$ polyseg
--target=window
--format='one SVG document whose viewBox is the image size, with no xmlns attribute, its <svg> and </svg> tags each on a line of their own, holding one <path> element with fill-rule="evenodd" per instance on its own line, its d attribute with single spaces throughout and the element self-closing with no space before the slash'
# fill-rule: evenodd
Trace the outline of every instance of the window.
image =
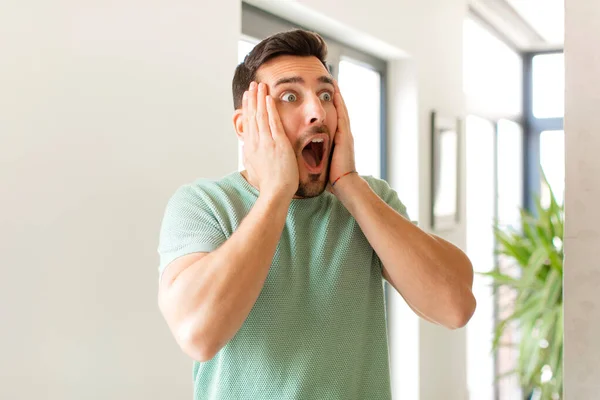
<svg viewBox="0 0 600 400">
<path fill-rule="evenodd" d="M 523 205 L 523 187 L 521 183 L 524 175 L 523 168 L 523 134 L 521 126 L 515 122 L 503 119 L 497 122 L 497 208 L 496 212 L 498 224 L 504 228 L 512 227 L 518 228 L 520 221 L 520 209 Z M 518 364 L 518 348 L 505 346 L 499 349 L 497 355 L 497 373 L 500 377 L 513 370 Z M 498 385 L 499 399 L 505 399 L 522 398 L 519 380 L 516 375 L 508 375 L 499 380 Z M 497 317 L 503 319 L 509 316 L 515 301 L 513 293 L 505 288 L 501 288 L 496 292 L 497 310 Z M 506 331 L 501 340 L 504 343 L 514 343 L 518 342 L 519 333 L 516 326 L 511 325 Z M 503 258 L 498 258 L 495 262 L 503 272 L 512 273 L 512 264 Z"/>
<path fill-rule="evenodd" d="M 522 127 L 518 124 L 510 120 L 500 119 L 497 126 L 498 132 L 497 158 L 498 160 L 498 181 L 497 185 L 498 197 L 498 221 L 501 225 L 516 227 L 520 224 L 520 209 L 523 205 L 523 187 L 521 183 L 524 175 L 523 168 L 523 136 Z"/>
<path fill-rule="evenodd" d="M 466 198 L 467 252 L 477 272 L 489 271 L 502 263 L 495 254 L 495 240 L 493 228 L 496 222 L 513 225 L 519 222 L 523 193 L 523 141 L 522 126 L 516 122 L 522 119 L 523 90 L 523 57 L 488 29 L 476 15 L 466 19 L 464 25 L 463 81 L 468 115 L 466 122 Z M 482 400 L 506 399 L 519 398 L 519 383 L 514 376 L 497 380 L 498 376 L 513 369 L 516 364 L 516 353 L 501 348 L 496 354 L 491 353 L 493 333 L 501 305 L 512 302 L 507 293 L 493 291 L 490 280 L 477 275 L 472 286 L 478 302 L 477 312 L 467 327 L 468 386 L 471 398 Z"/>
<path fill-rule="evenodd" d="M 327 37 L 323 36 L 328 46 L 328 61 L 332 75 L 337 79 L 349 112 L 351 127 L 355 143 L 356 166 L 359 173 L 385 179 L 386 175 L 386 163 L 385 154 L 382 150 L 386 145 L 385 114 L 385 84 L 387 65 L 385 61 L 347 46 Z M 293 23 L 274 16 L 247 4 L 242 3 L 242 30 L 244 37 L 239 41 L 238 50 L 238 62 L 242 61 L 245 56 L 260 40 L 254 38 L 264 38 L 274 33 L 299 27 Z M 239 168 L 243 169 L 242 145 L 240 144 Z"/>
<path fill-rule="evenodd" d="M 247 38 L 240 39 L 238 43 L 238 58 L 237 62 L 239 63 L 243 62 L 247 54 L 251 52 L 251 51 L 258 42 L 258 40 L 246 37 Z"/>
<path fill-rule="evenodd" d="M 510 273 L 510 266 L 506 261 L 495 256 L 495 240 L 493 228 L 496 223 L 503 227 L 518 227 L 523 197 L 522 187 L 523 165 L 522 159 L 523 135 L 522 127 L 514 121 L 503 119 L 495 121 L 471 115 L 467 117 L 466 129 L 467 197 L 467 253 L 472 261 L 476 272 L 487 272 L 496 266 Z M 474 280 L 473 290 L 478 302 L 478 311 L 467 327 L 468 386 L 472 398 L 486 400 L 519 398 L 520 386 L 516 376 L 508 376 L 498 380 L 494 386 L 495 376 L 500 376 L 514 369 L 517 364 L 518 353 L 514 348 L 502 347 L 493 357 L 490 353 L 493 334 L 497 318 L 505 318 L 514 300 L 510 291 L 500 290 L 494 294 L 490 280 L 477 275 Z M 503 337 L 503 342 L 516 342 L 519 333 L 513 326 Z"/>
<path fill-rule="evenodd" d="M 492 122 L 480 117 L 468 116 L 466 122 L 466 193 L 467 252 L 476 272 L 487 272 L 493 269 L 495 261 L 494 256 L 494 246 L 493 225 L 495 217 L 495 198 L 496 194 L 495 181 L 495 127 Z M 494 324 L 494 297 L 490 279 L 475 274 L 473 285 L 473 293 L 477 300 L 477 311 L 467 326 L 467 374 L 469 393 L 469 399 L 492 400 L 494 396 L 494 356 L 491 352 Z"/>
<path fill-rule="evenodd" d="M 564 53 L 555 53 L 553 54 L 545 54 L 535 55 L 532 59 L 532 66 L 533 116 L 536 118 L 555 118 L 564 116 Z"/>
<path fill-rule="evenodd" d="M 466 96 L 467 108 L 470 113 L 490 117 L 519 117 L 522 112 L 522 96 L 523 62 L 521 56 L 474 19 L 468 18 L 464 21 L 463 34 L 463 88 Z"/>
<path fill-rule="evenodd" d="M 525 55 L 525 69 L 527 73 L 524 86 L 526 103 L 524 107 L 527 126 L 525 158 L 526 162 L 525 187 L 525 204 L 530 210 L 534 210 L 534 198 L 539 195 L 542 202 L 549 202 L 549 189 L 544 186 L 542 177 L 540 173 L 540 167 L 550 180 L 549 184 L 560 202 L 562 201 L 564 186 L 564 82 L 564 55 L 561 51 L 549 53 L 529 53 Z"/>
<path fill-rule="evenodd" d="M 356 166 L 362 175 L 370 175 L 381 178 L 381 163 L 380 154 L 381 142 L 380 137 L 381 115 L 381 74 L 371 67 L 347 58 L 342 58 L 339 64 L 339 70 L 338 79 L 340 88 L 350 116 L 351 128 L 354 135 Z"/>
<path fill-rule="evenodd" d="M 565 161 L 564 134 L 564 130 L 555 130 L 553 131 L 543 131 L 540 135 L 540 162 L 541 168 L 549 184 L 558 203 L 563 205 L 564 199 L 565 175 Z M 550 205 L 550 192 L 548 186 L 542 185 L 540 199 L 543 207 Z"/>
</svg>

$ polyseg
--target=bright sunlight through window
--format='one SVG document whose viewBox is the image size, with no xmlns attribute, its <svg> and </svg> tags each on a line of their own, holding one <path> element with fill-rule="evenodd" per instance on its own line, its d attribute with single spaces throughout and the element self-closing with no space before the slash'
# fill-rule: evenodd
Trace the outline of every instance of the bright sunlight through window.
<svg viewBox="0 0 600 400">
<path fill-rule="evenodd" d="M 339 73 L 338 82 L 350 116 L 351 130 L 354 137 L 355 147 L 356 167 L 361 175 L 371 175 L 377 178 L 381 177 L 380 159 L 381 113 L 381 78 L 378 72 L 362 64 L 343 58 L 339 64 Z"/>
</svg>

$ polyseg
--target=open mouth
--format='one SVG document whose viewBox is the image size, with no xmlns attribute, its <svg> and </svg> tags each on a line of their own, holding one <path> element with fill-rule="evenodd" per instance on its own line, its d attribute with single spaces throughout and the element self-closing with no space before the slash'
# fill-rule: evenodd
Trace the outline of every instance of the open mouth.
<svg viewBox="0 0 600 400">
<path fill-rule="evenodd" d="M 312 168 L 316 168 L 320 166 L 322 162 L 324 153 L 324 139 L 320 138 L 315 138 L 304 147 L 302 151 L 302 155 L 304 160 L 308 166 Z"/>
</svg>

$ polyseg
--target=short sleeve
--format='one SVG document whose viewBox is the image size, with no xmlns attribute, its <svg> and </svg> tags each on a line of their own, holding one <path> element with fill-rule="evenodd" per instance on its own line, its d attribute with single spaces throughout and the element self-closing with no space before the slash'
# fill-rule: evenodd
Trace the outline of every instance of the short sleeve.
<svg viewBox="0 0 600 400">
<path fill-rule="evenodd" d="M 401 201 L 396 191 L 384 180 L 378 179 L 368 176 L 369 177 L 364 177 L 375 192 L 378 196 L 401 215 L 414 224 L 417 225 L 417 221 L 412 221 L 409 216 L 405 205 Z"/>
<path fill-rule="evenodd" d="M 406 207 L 400 200 L 397 193 L 386 181 L 369 176 L 363 176 L 375 193 L 392 208 L 405 218 L 410 221 L 415 225 L 418 225 L 416 221 L 410 220 Z M 379 271 L 383 271 L 383 263 L 373 248 L 375 264 Z"/>
<path fill-rule="evenodd" d="M 201 189 L 187 185 L 178 189 L 167 204 L 160 231 L 158 251 L 160 258 L 159 275 L 161 275 L 169 263 L 182 256 L 197 252 L 210 252 L 215 250 L 226 240 L 226 236 L 218 221 L 208 201 L 207 197 L 202 195 Z"/>
</svg>

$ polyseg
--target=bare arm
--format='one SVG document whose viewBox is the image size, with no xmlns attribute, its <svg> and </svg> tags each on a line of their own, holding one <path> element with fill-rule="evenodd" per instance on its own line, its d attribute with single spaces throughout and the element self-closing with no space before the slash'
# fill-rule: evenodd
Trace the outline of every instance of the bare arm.
<svg viewBox="0 0 600 400">
<path fill-rule="evenodd" d="M 331 168 L 333 181 L 330 189 L 344 205 L 356 220 L 367 239 L 381 260 L 383 267 L 382 275 L 402 296 L 414 312 L 426 320 L 452 329 L 464 326 L 473 315 L 476 305 L 475 299 L 472 293 L 473 269 L 470 261 L 462 251 L 447 241 L 425 232 L 414 225 L 381 199 L 358 174 L 344 174 L 356 170 L 354 159 L 354 145 L 347 108 L 336 83 L 334 102 L 337 112 L 338 122 Z"/>
<path fill-rule="evenodd" d="M 234 114 L 234 125 L 244 140 L 244 157 L 249 179 L 259 190 L 260 194 L 254 206 L 231 237 L 216 250 L 208 254 L 198 253 L 182 257 L 174 261 L 167 267 L 159 288 L 159 306 L 178 343 L 187 355 L 199 361 L 209 360 L 227 343 L 231 340 L 247 318 L 262 289 L 281 235 L 292 198 L 298 188 L 299 176 L 296 157 L 291 144 L 285 133 L 273 99 L 267 98 L 267 85 L 253 83 L 243 97 L 243 107 Z"/>
<path fill-rule="evenodd" d="M 357 175 L 349 175 L 336 186 L 336 193 L 357 221 L 365 235 L 382 261 L 383 267 L 383 276 L 405 299 L 410 307 L 419 315 L 429 321 L 453 329 L 459 328 L 465 325 L 473 315 L 476 305 L 471 289 L 473 281 L 473 269 L 469 260 L 461 250 L 448 242 L 421 230 L 399 214 L 376 195 L 365 181 Z"/>
<path fill-rule="evenodd" d="M 197 253 L 182 257 L 169 264 L 161 280 L 159 291 L 159 306 L 178 343 L 187 355 L 199 361 L 209 360 L 235 335 L 242 325 L 260 294 L 269 270 L 285 221 L 290 201 L 276 197 L 261 196 L 238 229 L 221 247 L 210 253 Z"/>
</svg>

